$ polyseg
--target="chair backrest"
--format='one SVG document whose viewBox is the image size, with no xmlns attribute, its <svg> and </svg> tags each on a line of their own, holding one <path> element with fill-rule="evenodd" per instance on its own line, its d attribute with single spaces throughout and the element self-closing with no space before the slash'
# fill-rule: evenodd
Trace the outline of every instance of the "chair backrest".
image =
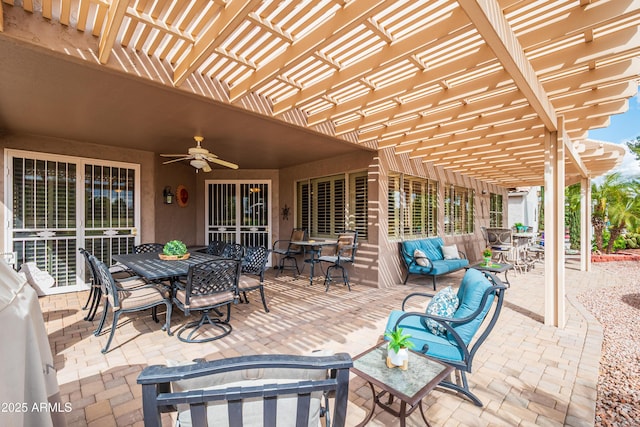
<svg viewBox="0 0 640 427">
<path fill-rule="evenodd" d="M 239 261 L 243 258 L 244 254 L 244 248 L 241 244 L 235 243 L 226 243 L 220 255 L 221 257 L 235 260 Z"/>
<path fill-rule="evenodd" d="M 217 294 L 230 293 L 236 294 L 237 287 L 240 271 L 240 262 L 232 259 L 217 259 L 215 260 L 210 260 L 190 266 L 187 279 L 184 302 L 185 307 L 190 307 L 195 299 L 206 297 Z M 213 305 L 217 305 L 220 302 L 212 298 Z"/>
<path fill-rule="evenodd" d="M 355 257 L 357 249 L 357 230 L 343 230 L 338 233 L 338 236 L 336 250 L 336 254 L 340 255 L 341 258 L 350 259 L 351 261 L 355 260 Z"/>
<path fill-rule="evenodd" d="M 511 229 L 497 228 L 487 228 L 487 236 L 488 246 L 508 246 L 512 245 L 512 235 L 513 231 Z"/>
<path fill-rule="evenodd" d="M 307 230 L 302 228 L 293 228 L 291 235 L 290 242 L 295 241 L 304 241 L 308 240 Z M 302 249 L 298 244 L 289 243 L 288 251 L 295 252 L 301 251 Z"/>
<path fill-rule="evenodd" d="M 133 248 L 135 254 L 148 253 L 162 253 L 164 248 L 164 245 L 160 243 L 144 243 L 133 247 L 135 248 Z"/>
<path fill-rule="evenodd" d="M 115 282 L 106 264 L 99 260 L 94 255 L 90 255 L 89 259 L 96 272 L 102 292 L 106 295 L 114 311 L 118 311 L 120 308 L 120 299 Z"/>
<path fill-rule="evenodd" d="M 269 250 L 263 246 L 257 246 L 255 247 L 249 247 L 245 248 L 245 254 L 242 260 L 241 273 L 257 275 L 263 278 L 268 258 Z"/>
<path fill-rule="evenodd" d="M 97 270 L 96 272 L 95 267 L 93 264 L 90 259 L 91 254 L 85 249 L 83 248 L 79 248 L 78 251 L 82 254 L 84 258 L 89 271 L 90 279 L 92 286 L 94 285 L 98 286 L 99 284 L 99 280 Z"/>
<path fill-rule="evenodd" d="M 215 240 L 210 242 L 206 250 L 206 253 L 211 255 L 220 256 L 221 256 L 224 249 L 227 244 L 226 242 L 222 241 Z"/>
<path fill-rule="evenodd" d="M 149 366 L 142 371 L 137 380 L 142 387 L 144 423 L 146 427 L 161 427 L 161 412 L 178 411 L 178 420 L 198 427 L 227 425 L 244 427 L 286 425 L 300 427 L 317 426 L 321 411 L 320 407 L 323 393 L 334 392 L 333 411 L 326 409 L 331 418 L 331 426 L 345 427 L 348 397 L 349 369 L 353 364 L 350 356 L 344 352 L 331 356 L 253 355 L 222 359 L 174 367 L 158 366 Z M 176 409 L 169 400 L 169 396 L 181 402 Z"/>
</svg>

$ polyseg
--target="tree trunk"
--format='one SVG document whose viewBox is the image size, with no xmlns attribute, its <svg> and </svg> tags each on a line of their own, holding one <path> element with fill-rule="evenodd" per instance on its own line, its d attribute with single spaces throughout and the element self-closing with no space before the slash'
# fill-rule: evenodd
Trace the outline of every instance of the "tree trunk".
<svg viewBox="0 0 640 427">
<path fill-rule="evenodd" d="M 605 225 L 601 218 L 594 217 L 592 220 L 592 224 L 594 228 L 594 236 L 596 248 L 598 251 L 602 252 L 603 248 L 603 231 Z"/>
</svg>

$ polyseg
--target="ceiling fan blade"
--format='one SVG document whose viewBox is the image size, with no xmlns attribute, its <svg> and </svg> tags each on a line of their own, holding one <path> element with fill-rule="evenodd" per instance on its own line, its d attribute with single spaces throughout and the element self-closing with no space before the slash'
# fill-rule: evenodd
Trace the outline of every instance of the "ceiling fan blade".
<svg viewBox="0 0 640 427">
<path fill-rule="evenodd" d="M 190 159 L 190 157 L 181 157 L 183 158 L 179 158 L 171 160 L 170 160 L 163 162 L 163 164 L 167 164 L 181 161 Z"/>
<path fill-rule="evenodd" d="M 182 157 L 189 156 L 189 154 L 182 153 L 184 154 L 160 154 L 161 157 Z"/>
<path fill-rule="evenodd" d="M 220 159 L 214 158 L 207 159 L 214 163 L 233 169 L 238 169 L 238 165 L 230 162 L 225 161 Z"/>
<path fill-rule="evenodd" d="M 203 173 L 204 172 L 211 172 L 212 168 L 208 165 L 210 164 L 205 164 L 207 165 L 202 168 Z"/>
</svg>

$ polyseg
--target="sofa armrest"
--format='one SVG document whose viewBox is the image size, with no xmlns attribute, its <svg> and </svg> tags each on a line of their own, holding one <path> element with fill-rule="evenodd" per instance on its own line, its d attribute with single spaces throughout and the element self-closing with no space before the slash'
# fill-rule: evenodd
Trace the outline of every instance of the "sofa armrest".
<svg viewBox="0 0 640 427">
<path fill-rule="evenodd" d="M 402 311 L 405 311 L 405 306 L 408 301 L 417 297 L 428 298 L 430 299 L 434 297 L 435 294 L 427 293 L 410 293 L 403 299 L 402 304 Z"/>
</svg>

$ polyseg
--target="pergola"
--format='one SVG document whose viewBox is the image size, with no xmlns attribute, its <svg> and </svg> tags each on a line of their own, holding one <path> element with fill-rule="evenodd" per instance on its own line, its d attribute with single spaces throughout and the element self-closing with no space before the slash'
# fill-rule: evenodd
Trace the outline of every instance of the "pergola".
<svg viewBox="0 0 640 427">
<path fill-rule="evenodd" d="M 611 115 L 625 112 L 628 98 L 636 94 L 640 67 L 640 0 L 425 0 L 421 1 L 355 0 L 280 1 L 269 0 L 44 0 L 5 0 L 0 13 L 0 35 L 58 52 L 71 60 L 113 71 L 119 71 L 353 144 L 373 149 L 387 149 L 482 180 L 507 187 L 545 185 L 545 209 L 547 296 L 546 323 L 564 324 L 563 233 L 563 189 L 566 184 L 581 182 L 584 196 L 583 224 L 588 224 L 590 179 L 605 173 L 621 162 L 624 151 L 620 146 L 587 140 L 587 130 L 607 126 Z M 582 268 L 588 269 L 589 229 L 583 226 Z"/>
</svg>

